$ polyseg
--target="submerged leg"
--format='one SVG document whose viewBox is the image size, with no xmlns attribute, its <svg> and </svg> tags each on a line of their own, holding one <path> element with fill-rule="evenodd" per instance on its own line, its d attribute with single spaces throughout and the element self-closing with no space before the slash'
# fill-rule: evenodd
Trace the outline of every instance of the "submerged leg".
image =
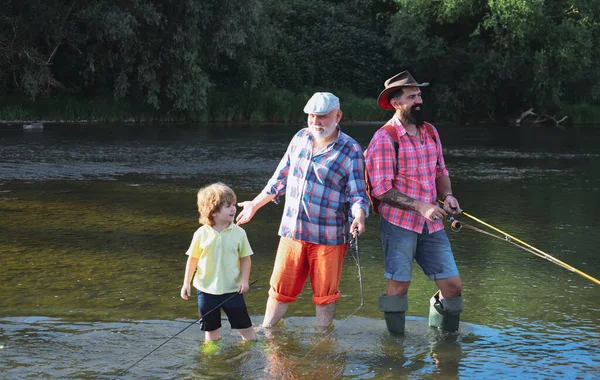
<svg viewBox="0 0 600 380">
<path fill-rule="evenodd" d="M 460 315 L 463 310 L 463 300 L 461 295 L 454 297 L 440 299 L 440 290 L 434 294 L 430 300 L 429 322 L 429 326 L 438 328 L 449 331 L 457 331 L 459 327 Z"/>
<path fill-rule="evenodd" d="M 215 341 L 220 339 L 220 329 L 215 329 L 217 330 L 209 331 L 205 331 L 205 341 Z"/>
<path fill-rule="evenodd" d="M 379 297 L 379 310 L 383 312 L 387 327 L 390 332 L 403 335 L 405 331 L 405 313 L 408 309 L 408 299 L 407 294 L 389 296 L 385 294 L 381 294 Z"/>
<path fill-rule="evenodd" d="M 316 327 L 327 327 L 331 324 L 333 320 L 336 307 L 336 302 L 323 305 L 316 305 Z"/>
<path fill-rule="evenodd" d="M 272 327 L 278 323 L 283 316 L 287 310 L 289 303 L 285 303 L 277 301 L 273 298 L 269 297 L 266 308 L 265 315 L 262 325 L 264 327 Z"/>
<path fill-rule="evenodd" d="M 244 329 L 240 329 L 239 331 L 244 341 L 245 340 L 256 340 L 257 338 L 257 336 L 255 332 L 253 327 L 251 327 Z"/>
</svg>

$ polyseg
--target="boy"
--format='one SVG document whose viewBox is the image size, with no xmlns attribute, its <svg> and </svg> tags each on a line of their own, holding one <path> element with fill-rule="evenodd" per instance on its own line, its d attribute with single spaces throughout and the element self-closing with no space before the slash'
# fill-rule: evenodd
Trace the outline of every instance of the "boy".
<svg viewBox="0 0 600 380">
<path fill-rule="evenodd" d="M 232 329 L 238 329 L 244 340 L 255 340 L 256 336 L 242 294 L 249 290 L 249 280 L 252 250 L 244 230 L 233 222 L 236 211 L 236 196 L 232 189 L 221 183 L 216 183 L 200 189 L 197 195 L 197 203 L 200 216 L 199 221 L 202 226 L 195 232 L 190 247 L 186 253 L 189 257 L 187 261 L 184 280 L 180 295 L 186 301 L 190 295 L 190 282 L 194 273 L 193 284 L 198 291 L 198 308 L 201 321 L 201 330 L 205 332 L 205 341 L 220 340 L 221 315 L 220 310 L 213 310 L 222 303 L 222 307 L 227 315 Z"/>
</svg>

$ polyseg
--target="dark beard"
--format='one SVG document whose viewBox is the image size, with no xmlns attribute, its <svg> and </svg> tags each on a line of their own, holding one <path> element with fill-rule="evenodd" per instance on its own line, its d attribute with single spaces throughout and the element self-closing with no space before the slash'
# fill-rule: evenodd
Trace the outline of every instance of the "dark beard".
<svg viewBox="0 0 600 380">
<path fill-rule="evenodd" d="M 402 117 L 405 122 L 416 125 L 418 127 L 424 123 L 423 107 L 422 103 L 418 105 L 414 105 L 408 110 L 402 111 Z M 420 106 L 419 110 L 415 109 Z"/>
</svg>

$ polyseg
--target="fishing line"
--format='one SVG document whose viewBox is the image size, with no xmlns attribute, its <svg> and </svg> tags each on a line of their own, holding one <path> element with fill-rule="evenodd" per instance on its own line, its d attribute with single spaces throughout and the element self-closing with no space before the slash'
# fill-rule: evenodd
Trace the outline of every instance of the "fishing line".
<svg viewBox="0 0 600 380">
<path fill-rule="evenodd" d="M 361 302 L 359 306 L 350 314 L 337 326 L 329 333 L 326 335 L 315 345 L 301 358 L 290 368 L 289 372 L 291 373 L 295 367 L 299 364 L 309 355 L 322 343 L 328 338 L 336 331 L 338 327 L 344 324 L 347 320 L 358 312 L 364 305 L 363 287 L 362 280 L 362 276 L 360 262 L 360 253 L 358 243 L 358 233 L 356 233 L 350 243 L 350 245 L 354 248 L 356 252 L 356 256 L 355 260 L 358 267 L 360 288 L 361 294 Z"/>
<path fill-rule="evenodd" d="M 364 293 L 363 288 L 362 273 L 360 261 L 360 254 L 358 240 L 358 232 L 356 232 L 356 233 L 353 237 L 353 238 L 350 242 L 350 246 L 354 248 L 356 253 L 356 258 L 353 253 L 352 256 L 354 258 L 358 268 L 359 281 L 361 297 L 361 301 L 360 305 L 363 306 L 364 304 Z"/>
<path fill-rule="evenodd" d="M 198 323 L 207 315 L 218 309 L 226 303 L 238 295 L 238 293 L 235 293 L 209 311 L 201 317 L 191 323 L 176 334 L 171 337 L 151 351 L 129 367 L 122 371 L 115 377 L 112 379 L 114 380 L 120 377 L 126 373 L 132 368 L 170 341 L 182 333 L 194 324 Z M 258 279 L 250 283 L 249 286 L 250 287 L 258 281 Z"/>
<path fill-rule="evenodd" d="M 578 274 L 585 278 L 590 280 L 595 283 L 600 285 L 600 280 L 597 279 L 577 269 L 550 255 L 539 249 L 524 242 L 517 238 L 512 236 L 501 230 L 469 214 L 461 210 L 460 209 L 461 214 L 476 221 L 481 224 L 495 231 L 500 233 L 506 237 L 503 238 L 497 237 L 515 245 L 520 246 L 514 243 L 513 240 L 530 249 L 525 249 L 525 250 L 534 254 L 539 257 L 543 258 L 568 270 Z M 438 202 L 444 204 L 443 200 Z M 474 227 L 470 226 L 469 228 L 473 229 Z M 485 231 L 479 230 L 483 232 Z"/>
</svg>

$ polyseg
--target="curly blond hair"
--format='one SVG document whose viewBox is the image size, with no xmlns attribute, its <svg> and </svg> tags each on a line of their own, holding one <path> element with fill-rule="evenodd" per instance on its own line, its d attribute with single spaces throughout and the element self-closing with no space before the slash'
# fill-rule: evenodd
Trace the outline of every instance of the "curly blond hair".
<svg viewBox="0 0 600 380">
<path fill-rule="evenodd" d="M 214 214 L 218 212 L 224 204 L 236 204 L 236 196 L 233 190 L 225 184 L 218 182 L 200 189 L 197 194 L 197 201 L 198 211 L 200 215 L 199 220 L 199 224 L 210 225 L 214 225 Z"/>
</svg>

